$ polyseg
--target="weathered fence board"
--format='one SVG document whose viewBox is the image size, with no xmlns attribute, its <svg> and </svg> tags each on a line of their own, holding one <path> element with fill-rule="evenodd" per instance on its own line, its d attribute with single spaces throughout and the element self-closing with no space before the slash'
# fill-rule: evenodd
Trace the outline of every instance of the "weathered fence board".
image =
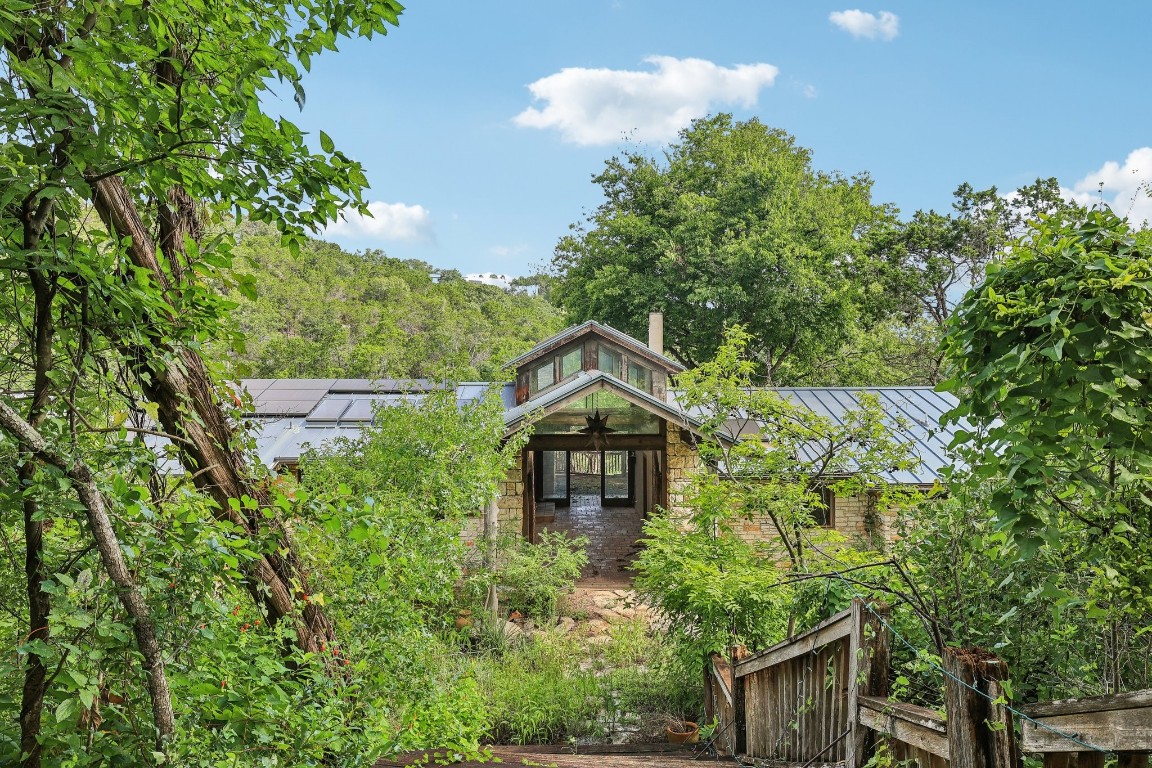
<svg viewBox="0 0 1152 768">
<path fill-rule="evenodd" d="M 883 606 L 867 606 L 857 599 L 849 609 L 794 638 L 728 666 L 720 657 L 714 657 L 707 673 L 708 713 L 732 738 L 716 740 L 720 753 L 793 762 L 846 762 L 846 768 L 861 768 L 874 752 L 876 735 L 886 738 L 891 757 L 901 764 L 915 764 L 922 768 L 1017 768 L 1020 751 L 1043 754 L 1045 768 L 1104 768 L 1104 750 L 1117 753 L 1116 768 L 1148 768 L 1152 746 L 1152 690 L 1108 696 L 1047 702 L 1025 706 L 1019 748 L 1016 742 L 1014 713 L 1003 701 L 1008 669 L 1002 661 L 984 650 L 943 648 L 946 718 L 933 710 L 888 699 L 890 637 Z"/>
<path fill-rule="evenodd" d="M 1131 753 L 1137 756 L 1124 758 L 1123 763 L 1140 765 L 1147 764 L 1146 752 L 1152 751 L 1152 689 L 1106 696 L 1060 700 L 1029 705 L 1023 708 L 1023 712 L 1043 725 L 1025 719 L 1022 724 L 1022 748 L 1024 752 L 1072 753 L 1085 751 L 1084 743 L 1103 750 Z M 1060 734 L 1068 734 L 1076 740 L 1066 738 Z"/>
<path fill-rule="evenodd" d="M 804 654 L 810 653 L 812 649 L 847 636 L 851 630 L 851 610 L 846 610 L 831 617 L 815 627 L 793 638 L 781 642 L 755 654 L 735 664 L 735 674 L 741 677 L 746 676 Z"/>
<path fill-rule="evenodd" d="M 735 711 L 734 697 L 732 691 L 732 668 L 721 656 L 714 654 L 706 674 L 707 695 L 706 700 L 706 722 L 716 722 L 716 727 L 713 745 L 719 756 L 730 756 L 736 754 Z"/>
<path fill-rule="evenodd" d="M 944 720 L 931 710 L 910 704 L 889 701 L 880 697 L 862 696 L 859 700 L 860 707 L 858 715 L 860 723 L 891 738 L 905 743 L 917 749 L 945 759 L 949 757 L 948 739 Z"/>
</svg>

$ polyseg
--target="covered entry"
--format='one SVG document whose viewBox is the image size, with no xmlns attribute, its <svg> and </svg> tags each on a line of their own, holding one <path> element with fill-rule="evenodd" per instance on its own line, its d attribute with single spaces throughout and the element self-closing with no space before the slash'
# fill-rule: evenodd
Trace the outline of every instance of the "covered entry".
<svg viewBox="0 0 1152 768">
<path fill-rule="evenodd" d="M 650 347 L 614 329 L 591 321 L 565 330 L 509 363 L 516 371 L 515 382 L 505 393 L 511 407 L 504 413 L 507 435 L 526 428 L 531 432 L 523 453 L 521 482 L 514 484 L 522 494 L 522 534 L 533 541 L 544 531 L 560 531 L 589 538 L 587 578 L 630 579 L 628 567 L 638 551 L 643 522 L 657 507 L 668 507 L 666 472 L 669 430 L 690 427 L 695 421 L 668 398 L 668 377 L 684 367 L 662 354 L 659 333 L 650 338 Z"/>
<path fill-rule="evenodd" d="M 658 504 L 664 451 L 658 449 L 638 450 L 583 450 L 544 449 L 532 450 L 527 458 L 533 470 L 531 529 L 525 533 L 536 539 L 541 531 L 563 532 L 572 537 L 587 537 L 589 562 L 583 577 L 607 580 L 626 579 L 630 577 L 629 567 L 638 551 L 643 522 Z"/>
</svg>

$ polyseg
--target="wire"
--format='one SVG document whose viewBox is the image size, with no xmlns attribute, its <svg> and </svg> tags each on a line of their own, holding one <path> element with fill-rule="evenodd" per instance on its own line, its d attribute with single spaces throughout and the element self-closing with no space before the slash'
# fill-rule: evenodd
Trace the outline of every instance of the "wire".
<svg viewBox="0 0 1152 768">
<path fill-rule="evenodd" d="M 997 702 L 991 696 L 953 674 L 934 661 L 928 653 L 912 644 L 889 623 L 881 614 L 874 610 L 870 602 L 858 593 L 854 592 L 854 596 L 860 599 L 865 607 L 893 636 L 946 677 L 973 691 L 992 702 Z M 1074 734 L 1063 731 L 1034 718 L 1007 704 L 1001 704 L 1016 716 L 1029 722 L 1060 737 L 1091 750 L 1109 755 L 1111 751 L 1083 741 Z"/>
</svg>

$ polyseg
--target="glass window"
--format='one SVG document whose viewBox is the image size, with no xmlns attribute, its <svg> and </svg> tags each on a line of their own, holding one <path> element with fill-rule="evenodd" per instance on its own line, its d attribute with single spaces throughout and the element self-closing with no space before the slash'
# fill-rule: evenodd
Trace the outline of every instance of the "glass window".
<svg viewBox="0 0 1152 768">
<path fill-rule="evenodd" d="M 555 373 L 553 360 L 549 360 L 549 362 L 535 369 L 532 375 L 534 388 L 535 391 L 539 391 L 551 386 L 555 381 Z"/>
<path fill-rule="evenodd" d="M 583 361 L 583 347 L 579 346 L 563 355 L 561 359 L 561 378 L 566 379 L 578 372 L 582 369 Z"/>
<path fill-rule="evenodd" d="M 601 344 L 598 351 L 598 369 L 622 379 L 622 365 L 623 359 L 621 354 L 610 349 Z"/>
<path fill-rule="evenodd" d="M 628 367 L 628 375 L 627 379 L 628 383 L 639 389 L 643 390 L 647 392 L 651 392 L 651 378 L 650 371 L 646 368 L 635 363 L 630 363 Z"/>
<path fill-rule="evenodd" d="M 542 500 L 562 500 L 568 498 L 567 479 L 568 460 L 566 451 L 543 451 L 538 454 L 538 459 L 541 463 L 541 485 L 540 494 Z"/>
<path fill-rule="evenodd" d="M 604 478 L 603 495 L 604 499 L 627 499 L 630 495 L 629 468 L 629 453 L 625 451 L 608 451 L 603 453 L 603 474 Z"/>
</svg>

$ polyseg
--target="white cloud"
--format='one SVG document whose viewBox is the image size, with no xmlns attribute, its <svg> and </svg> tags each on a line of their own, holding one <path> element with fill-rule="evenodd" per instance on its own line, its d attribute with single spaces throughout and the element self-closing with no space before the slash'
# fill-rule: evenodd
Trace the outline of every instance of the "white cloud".
<svg viewBox="0 0 1152 768">
<path fill-rule="evenodd" d="M 889 41 L 897 37 L 899 30 L 899 19 L 896 14 L 886 11 L 881 11 L 877 14 L 856 9 L 832 12 L 828 18 L 833 24 L 858 38 L 875 39 Z"/>
<path fill-rule="evenodd" d="M 530 107 L 514 117 L 514 123 L 521 127 L 559 130 L 565 141 L 582 145 L 611 144 L 631 132 L 641 141 L 668 141 L 695 118 L 703 117 L 715 106 L 734 104 L 750 107 L 756 103 L 760 90 L 773 84 L 779 71 L 777 67 L 763 63 L 725 67 L 703 59 L 650 56 L 643 61 L 655 66 L 655 71 L 567 68 L 528 85 L 535 99 L 546 103 L 543 108 Z"/>
<path fill-rule="evenodd" d="M 1152 182 L 1152 147 L 1141 147 L 1130 152 L 1123 164 L 1115 161 L 1107 161 L 1099 169 L 1088 174 L 1074 184 L 1071 189 L 1062 188 L 1063 195 L 1082 204 L 1091 205 L 1102 201 L 1106 203 L 1120 216 L 1126 216 L 1133 225 L 1138 226 L 1146 222 L 1152 222 L 1152 198 L 1148 195 Z"/>
<path fill-rule="evenodd" d="M 818 97 L 818 92 L 815 86 L 810 84 L 808 84 L 803 87 L 802 91 L 804 96 L 809 99 L 814 99 Z"/>
<path fill-rule="evenodd" d="M 325 229 L 326 235 L 339 236 L 357 239 L 370 239 L 411 242 L 431 242 L 434 238 L 430 212 L 421 205 L 409 205 L 402 203 L 390 203 L 379 201 L 372 201 L 367 206 L 371 216 L 365 216 L 355 212 L 346 212 L 343 218 L 328 225 Z"/>
</svg>

